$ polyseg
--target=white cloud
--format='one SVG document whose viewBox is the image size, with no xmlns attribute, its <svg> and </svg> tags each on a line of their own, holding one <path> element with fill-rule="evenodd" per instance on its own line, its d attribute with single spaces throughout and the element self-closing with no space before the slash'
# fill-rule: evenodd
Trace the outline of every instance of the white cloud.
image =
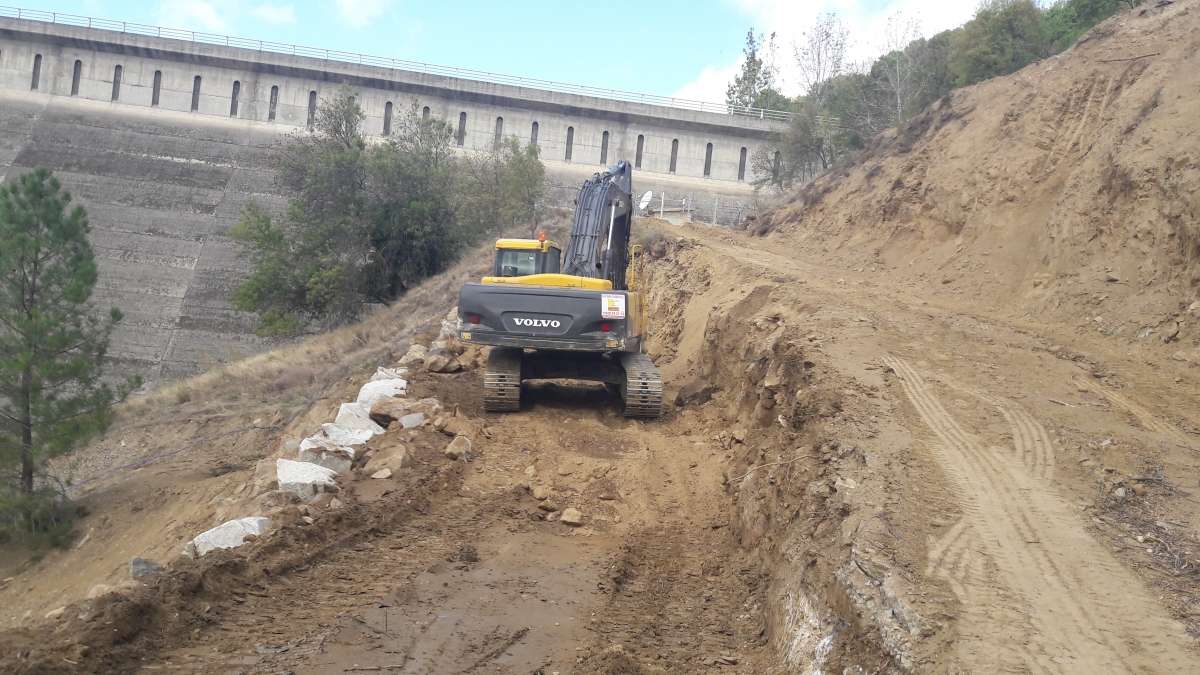
<svg viewBox="0 0 1200 675">
<path fill-rule="evenodd" d="M 819 0 L 805 4 L 794 0 L 726 0 L 750 15 L 754 31 L 766 34 L 776 33 L 776 61 L 783 92 L 792 95 L 800 94 L 791 44 L 810 28 L 820 14 L 833 13 L 845 24 L 850 33 L 849 61 L 872 61 L 882 52 L 881 41 L 888 17 L 901 13 L 906 20 L 912 18 L 920 21 L 922 34 L 927 37 L 941 31 L 959 26 L 973 16 L 977 4 L 960 0 L 894 0 L 882 2 L 867 0 Z M 674 95 L 708 101 L 723 101 L 726 86 L 737 74 L 741 59 L 732 66 L 708 65 L 696 78 L 679 89 Z M 725 78 L 719 83 L 713 80 L 719 76 Z"/>
<path fill-rule="evenodd" d="M 294 6 L 290 4 L 284 5 L 263 4 L 250 10 L 250 15 L 258 18 L 270 24 L 274 25 L 295 23 L 296 19 Z"/>
<path fill-rule="evenodd" d="M 342 22 L 352 27 L 361 28 L 367 26 L 373 20 L 382 15 L 390 5 L 392 0 L 335 0 L 338 15 Z"/>
<path fill-rule="evenodd" d="M 230 24 L 226 18 L 230 13 L 228 8 L 224 7 L 219 8 L 216 4 L 202 0 L 168 0 L 160 3 L 158 17 L 159 25 L 173 28 L 189 30 L 199 30 L 216 33 L 227 33 L 231 32 Z"/>
</svg>

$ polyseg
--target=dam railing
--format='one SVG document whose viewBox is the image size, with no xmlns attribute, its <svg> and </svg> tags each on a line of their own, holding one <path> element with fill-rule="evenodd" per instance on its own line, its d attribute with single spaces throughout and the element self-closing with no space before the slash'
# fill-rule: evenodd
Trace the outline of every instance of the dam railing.
<svg viewBox="0 0 1200 675">
<path fill-rule="evenodd" d="M 179 40 L 289 55 L 323 59 L 328 61 L 388 68 L 394 70 L 435 75 L 510 86 L 696 111 L 772 120 L 787 121 L 792 117 L 790 112 L 719 103 L 706 102 L 510 75 L 477 70 L 282 43 L 215 34 L 40 10 L 0 6 L 0 16 L 70 26 L 105 30 L 127 34 Z"/>
</svg>

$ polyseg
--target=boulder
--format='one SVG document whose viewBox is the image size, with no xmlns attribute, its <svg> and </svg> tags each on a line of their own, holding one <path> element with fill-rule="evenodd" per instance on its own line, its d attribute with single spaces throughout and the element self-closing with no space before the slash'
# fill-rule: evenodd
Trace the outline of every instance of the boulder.
<svg viewBox="0 0 1200 675">
<path fill-rule="evenodd" d="M 695 380 L 682 387 L 679 391 L 674 402 L 677 406 L 694 405 L 701 405 L 711 400 L 714 389 L 709 383 L 701 380 Z"/>
<path fill-rule="evenodd" d="M 560 518 L 561 522 L 569 525 L 578 526 L 583 524 L 583 516 L 581 512 L 574 508 L 567 508 L 562 513 Z"/>
<path fill-rule="evenodd" d="M 418 364 L 423 362 L 429 350 L 424 345 L 415 344 L 410 346 L 406 354 L 398 362 L 400 366 L 406 366 L 410 364 Z"/>
<path fill-rule="evenodd" d="M 129 564 L 129 574 L 134 579 L 146 579 L 160 575 L 165 567 L 149 559 L 138 557 L 133 557 Z"/>
<path fill-rule="evenodd" d="M 277 462 L 277 475 L 280 490 L 296 494 L 300 499 L 307 501 L 313 498 L 316 494 L 337 488 L 334 479 L 336 472 L 328 468 L 307 462 L 292 461 L 280 458 Z"/>
<path fill-rule="evenodd" d="M 349 471 L 355 457 L 355 452 L 353 448 L 340 446 L 336 444 L 326 436 L 322 435 L 304 439 L 300 446 L 298 457 L 299 461 L 311 463 L 331 470 L 339 474 Z"/>
<path fill-rule="evenodd" d="M 383 398 L 374 402 L 369 409 L 369 417 L 375 422 L 385 427 L 407 415 L 420 412 L 432 415 L 441 410 L 438 400 L 434 398 L 428 398 L 417 400 L 413 400 L 398 398 Z"/>
<path fill-rule="evenodd" d="M 445 348 L 430 350 L 424 361 L 424 366 L 427 371 L 438 373 L 449 373 L 457 371 L 461 369 L 461 365 L 453 352 Z"/>
<path fill-rule="evenodd" d="M 183 554 L 193 558 L 202 556 L 217 548 L 226 549 L 239 547 L 245 543 L 247 535 L 256 537 L 264 533 L 269 525 L 269 519 L 264 517 L 249 517 L 229 521 L 202 533 L 185 545 Z"/>
<path fill-rule="evenodd" d="M 371 474 L 383 469 L 390 469 L 394 474 L 403 468 L 408 468 L 415 465 L 415 461 L 405 445 L 397 441 L 384 447 L 377 449 L 364 467 L 364 471 Z"/>
<path fill-rule="evenodd" d="M 333 423 L 322 424 L 322 429 L 327 437 L 338 446 L 349 447 L 364 444 L 375 434 L 369 430 L 359 429 L 352 429 Z"/>
<path fill-rule="evenodd" d="M 398 379 L 371 381 L 364 385 L 360 389 L 356 402 L 360 405 L 369 410 L 372 404 L 380 399 L 401 396 L 405 396 L 407 391 L 407 383 L 405 379 Z"/>
<path fill-rule="evenodd" d="M 464 436 L 458 436 L 445 448 L 444 455 L 453 461 L 462 458 L 470 462 L 471 458 L 471 451 L 472 445 L 470 440 Z"/>
<path fill-rule="evenodd" d="M 417 427 L 426 421 L 427 417 L 424 413 L 418 412 L 405 415 L 398 420 L 398 422 L 403 429 L 408 429 Z"/>
<path fill-rule="evenodd" d="M 375 382 L 384 380 L 401 379 L 405 377 L 408 373 L 408 369 L 403 367 L 391 368 L 379 367 L 376 372 L 371 378 L 370 382 Z"/>
<path fill-rule="evenodd" d="M 350 429 L 371 431 L 373 435 L 383 433 L 384 429 L 370 419 L 368 408 L 357 403 L 345 403 L 340 406 L 338 414 L 335 420 L 335 424 Z"/>
<path fill-rule="evenodd" d="M 277 467 L 275 458 L 265 458 L 257 462 L 255 472 L 251 482 L 255 489 L 254 494 L 275 489 L 277 485 Z"/>
</svg>

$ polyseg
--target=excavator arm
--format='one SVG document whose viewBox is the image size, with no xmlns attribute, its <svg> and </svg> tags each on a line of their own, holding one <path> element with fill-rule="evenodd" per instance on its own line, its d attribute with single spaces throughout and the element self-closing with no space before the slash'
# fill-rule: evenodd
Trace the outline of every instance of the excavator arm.
<svg viewBox="0 0 1200 675">
<path fill-rule="evenodd" d="M 614 290 L 625 290 L 632 216 L 632 168 L 623 160 L 603 174 L 598 174 L 583 184 L 577 197 L 573 225 L 564 257 L 562 274 L 603 279 L 610 281 Z"/>
</svg>

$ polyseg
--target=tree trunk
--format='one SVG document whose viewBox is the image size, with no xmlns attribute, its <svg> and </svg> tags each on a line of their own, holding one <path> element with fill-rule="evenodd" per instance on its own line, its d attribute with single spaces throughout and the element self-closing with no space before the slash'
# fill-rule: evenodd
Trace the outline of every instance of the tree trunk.
<svg viewBox="0 0 1200 675">
<path fill-rule="evenodd" d="M 22 374 L 20 389 L 18 396 L 20 409 L 21 439 L 20 461 L 21 467 L 20 487 L 22 491 L 27 493 L 32 492 L 34 487 L 33 482 L 34 464 L 32 434 L 32 416 L 31 403 L 32 375 L 28 366 Z"/>
</svg>

